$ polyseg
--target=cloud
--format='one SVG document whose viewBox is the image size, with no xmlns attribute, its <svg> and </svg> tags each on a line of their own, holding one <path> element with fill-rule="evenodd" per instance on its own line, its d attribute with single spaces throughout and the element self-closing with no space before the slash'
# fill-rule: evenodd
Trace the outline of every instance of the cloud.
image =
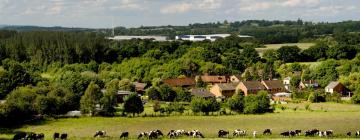
<svg viewBox="0 0 360 140">
<path fill-rule="evenodd" d="M 161 13 L 167 14 L 182 13 L 189 11 L 194 7 L 191 4 L 187 3 L 179 3 L 181 4 L 176 4 L 167 6 L 161 9 Z"/>
<path fill-rule="evenodd" d="M 204 12 L 214 10 L 221 8 L 223 1 L 224 0 L 193 0 L 191 1 L 187 1 L 180 3 L 174 3 L 166 5 L 161 8 L 160 12 L 164 14 L 168 14 L 183 13 L 193 10 L 203 11 Z"/>
<path fill-rule="evenodd" d="M 282 2 L 280 2 L 280 5 L 284 7 L 310 7 L 317 6 L 320 2 L 320 0 L 285 0 Z"/>
<path fill-rule="evenodd" d="M 243 11 L 254 11 L 265 10 L 270 9 L 273 5 L 272 3 L 268 2 L 258 2 L 254 3 L 245 5 L 241 5 L 240 3 L 240 10 Z"/>
</svg>

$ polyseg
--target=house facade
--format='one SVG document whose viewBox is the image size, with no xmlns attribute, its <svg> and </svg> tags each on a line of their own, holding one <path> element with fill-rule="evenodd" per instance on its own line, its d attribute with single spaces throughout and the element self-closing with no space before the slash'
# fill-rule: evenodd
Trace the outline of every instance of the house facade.
<svg viewBox="0 0 360 140">
<path fill-rule="evenodd" d="M 286 90 L 284 84 L 283 85 L 282 81 L 278 80 L 268 80 L 264 81 L 265 80 L 261 81 L 261 82 L 269 93 L 273 94 L 283 92 L 287 91 Z"/>
<path fill-rule="evenodd" d="M 242 91 L 244 94 L 246 96 L 250 94 L 255 94 L 259 91 L 263 90 L 267 90 L 266 89 L 261 82 L 257 81 L 243 81 L 239 83 L 237 87 L 236 86 L 237 91 Z"/>
<path fill-rule="evenodd" d="M 351 94 L 344 85 L 337 81 L 333 81 L 329 83 L 325 88 L 325 92 L 328 93 L 332 94 L 336 92 L 337 93 L 343 94 L 341 95 L 343 96 L 349 96 L 350 98 Z"/>
<path fill-rule="evenodd" d="M 237 83 L 223 83 L 221 84 L 215 84 L 215 85 L 211 87 L 210 92 L 216 96 L 217 97 L 223 97 L 227 98 L 231 97 L 236 93 L 236 89 Z"/>
<path fill-rule="evenodd" d="M 319 84 L 314 80 L 304 80 L 306 81 L 302 81 L 299 83 L 299 87 L 300 89 L 311 88 L 318 88 L 319 86 Z"/>
</svg>

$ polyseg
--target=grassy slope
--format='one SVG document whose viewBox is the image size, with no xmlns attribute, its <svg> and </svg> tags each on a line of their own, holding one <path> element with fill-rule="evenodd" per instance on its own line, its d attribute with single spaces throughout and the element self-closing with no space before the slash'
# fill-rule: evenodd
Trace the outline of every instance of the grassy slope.
<svg viewBox="0 0 360 140">
<path fill-rule="evenodd" d="M 314 43 L 287 43 L 285 44 L 270 44 L 264 45 L 267 47 L 263 48 L 256 48 L 256 49 L 259 53 L 260 55 L 267 50 L 272 49 L 276 50 L 283 46 L 292 46 L 296 45 L 297 46 L 301 49 L 303 50 L 308 48 L 314 45 Z"/>
<path fill-rule="evenodd" d="M 118 138 L 120 131 L 130 131 L 130 138 L 135 138 L 137 133 L 141 131 L 146 131 L 154 129 L 161 129 L 165 133 L 171 129 L 186 129 L 184 130 L 198 129 L 203 132 L 206 137 L 216 137 L 216 134 L 219 129 L 232 130 L 239 128 L 248 130 L 248 132 L 256 130 L 257 131 L 261 131 L 266 128 L 271 128 L 275 134 L 271 137 L 277 138 L 281 138 L 278 134 L 284 130 L 299 129 L 305 130 L 315 128 L 323 130 L 328 129 L 333 129 L 336 135 L 342 135 L 349 131 L 354 131 L 360 129 L 360 106 L 356 105 L 352 105 L 328 103 L 324 103 L 322 104 L 312 104 L 311 106 L 312 112 L 302 110 L 304 104 L 287 104 L 288 108 L 292 108 L 298 106 L 299 110 L 295 111 L 291 110 L 279 111 L 276 113 L 260 115 L 242 115 L 220 116 L 181 116 L 159 117 L 151 117 L 125 118 L 121 117 L 109 118 L 96 117 L 92 118 L 86 117 L 78 119 L 64 119 L 52 120 L 38 124 L 26 125 L 14 131 L 25 131 L 42 132 L 46 135 L 51 136 L 53 132 L 65 132 L 69 133 L 70 137 L 78 139 L 87 139 L 91 137 L 96 130 L 106 130 L 111 137 Z M 11 134 L 0 135 L 0 138 L 5 137 L 10 138 Z"/>
</svg>

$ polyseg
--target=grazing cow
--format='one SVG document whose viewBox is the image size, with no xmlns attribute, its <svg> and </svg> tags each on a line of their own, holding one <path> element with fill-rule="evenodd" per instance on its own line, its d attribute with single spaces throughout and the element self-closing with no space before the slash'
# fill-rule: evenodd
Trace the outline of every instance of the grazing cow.
<svg viewBox="0 0 360 140">
<path fill-rule="evenodd" d="M 324 136 L 330 137 L 328 136 L 333 136 L 333 130 L 327 130 L 323 132 Z"/>
<path fill-rule="evenodd" d="M 350 132 L 348 132 L 345 134 L 349 137 L 351 137 L 352 133 Z"/>
<path fill-rule="evenodd" d="M 26 140 L 36 140 L 36 136 L 37 136 L 35 133 L 31 132 L 29 132 L 26 137 Z"/>
<path fill-rule="evenodd" d="M 355 135 L 356 137 L 360 136 L 360 131 L 356 131 Z"/>
<path fill-rule="evenodd" d="M 67 133 L 63 133 L 60 135 L 60 139 L 63 140 L 67 140 L 68 134 Z"/>
<path fill-rule="evenodd" d="M 161 136 L 163 136 L 163 133 L 159 130 L 152 130 L 154 131 L 150 131 L 148 134 L 149 139 L 156 139 Z"/>
<path fill-rule="evenodd" d="M 170 130 L 167 135 L 169 138 L 173 138 L 177 136 L 176 131 L 174 130 Z"/>
<path fill-rule="evenodd" d="M 257 132 L 258 131 L 253 131 L 253 137 L 256 138 Z"/>
<path fill-rule="evenodd" d="M 294 130 L 296 134 L 296 135 L 300 136 L 302 131 L 300 130 Z"/>
<path fill-rule="evenodd" d="M 27 134 L 24 132 L 20 132 L 16 134 L 15 134 L 13 138 L 13 140 L 21 140 L 26 138 Z"/>
<path fill-rule="evenodd" d="M 271 135 L 272 134 L 271 129 L 266 129 L 263 131 L 263 135 Z"/>
<path fill-rule="evenodd" d="M 245 136 L 246 134 L 246 130 L 244 130 L 236 129 L 235 131 L 234 129 L 233 136 Z"/>
<path fill-rule="evenodd" d="M 177 136 L 181 136 L 185 134 L 185 130 L 176 130 L 175 132 Z"/>
<path fill-rule="evenodd" d="M 141 132 L 140 134 L 139 132 L 138 139 L 143 138 L 147 138 L 148 136 L 148 132 Z"/>
<path fill-rule="evenodd" d="M 296 135 L 296 132 L 294 131 L 289 131 L 290 136 L 292 136 L 292 137 Z"/>
<path fill-rule="evenodd" d="M 102 131 L 104 130 L 100 131 L 96 131 L 95 135 L 93 136 L 96 137 L 105 137 L 106 135 L 106 131 Z"/>
<path fill-rule="evenodd" d="M 53 139 L 55 140 L 60 138 L 60 134 L 56 132 L 55 132 L 53 136 Z"/>
<path fill-rule="evenodd" d="M 285 136 L 283 137 L 290 136 L 290 131 L 286 131 L 279 134 L 283 136 Z"/>
<path fill-rule="evenodd" d="M 311 129 L 313 130 L 308 130 L 305 132 L 305 136 L 313 136 L 317 134 L 319 134 L 320 131 L 317 129 Z"/>
<path fill-rule="evenodd" d="M 129 134 L 129 132 L 122 132 L 120 136 L 120 140 L 122 138 L 126 138 L 124 139 L 128 138 Z"/>
<path fill-rule="evenodd" d="M 45 136 L 43 133 L 39 133 L 41 134 L 37 134 L 36 137 L 37 140 L 43 140 Z"/>
<path fill-rule="evenodd" d="M 220 130 L 218 132 L 218 137 L 220 137 L 229 136 L 229 132 L 230 131 Z"/>
<path fill-rule="evenodd" d="M 196 137 L 201 138 L 205 138 L 203 134 L 199 131 L 197 130 L 193 130 L 193 137 L 195 138 Z"/>
</svg>

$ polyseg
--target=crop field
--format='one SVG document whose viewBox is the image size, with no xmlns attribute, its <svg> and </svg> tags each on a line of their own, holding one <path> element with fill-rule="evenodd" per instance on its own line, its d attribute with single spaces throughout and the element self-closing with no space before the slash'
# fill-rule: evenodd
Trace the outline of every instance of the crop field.
<svg viewBox="0 0 360 140">
<path fill-rule="evenodd" d="M 268 44 L 264 45 L 267 47 L 263 48 L 256 48 L 256 49 L 259 53 L 261 57 L 264 51 L 265 52 L 267 50 L 272 49 L 276 50 L 282 47 L 283 46 L 297 46 L 301 49 L 303 50 L 309 48 L 315 44 L 313 43 L 287 43 L 283 44 Z"/>
<path fill-rule="evenodd" d="M 270 138 L 277 139 L 284 138 L 278 134 L 288 130 L 299 129 L 303 130 L 314 129 L 326 130 L 333 129 L 335 134 L 334 138 L 346 138 L 345 133 L 349 131 L 353 132 L 360 129 L 360 106 L 356 105 L 331 103 L 310 104 L 311 112 L 304 109 L 305 104 L 286 104 L 287 110 L 277 110 L 273 113 L 257 115 L 239 115 L 217 116 L 196 116 L 186 115 L 182 116 L 178 115 L 165 117 L 137 117 L 133 118 L 123 117 L 115 117 L 111 118 L 101 117 L 90 117 L 59 119 L 52 119 L 45 121 L 25 125 L 21 127 L 12 129 L 6 128 L 1 129 L 0 139 L 10 139 L 16 131 L 20 131 L 40 133 L 45 133 L 46 139 L 51 139 L 53 132 L 65 132 L 69 134 L 70 139 L 91 139 L 96 130 L 106 130 L 109 137 L 105 139 L 119 139 L 119 136 L 122 131 L 129 131 L 131 140 L 135 138 L 140 131 L 147 131 L 155 129 L 159 129 L 166 133 L 172 129 L 180 129 L 189 130 L 198 129 L 209 139 L 213 139 L 217 137 L 217 130 L 222 129 L 232 131 L 235 129 L 243 129 L 247 130 L 248 134 L 247 138 L 251 138 L 251 133 L 254 131 L 262 132 L 265 128 L 272 128 L 274 135 L 265 137 L 260 135 L 258 138 Z M 301 135 L 298 139 L 309 139 Z M 293 110 L 296 106 L 297 110 Z"/>
</svg>

